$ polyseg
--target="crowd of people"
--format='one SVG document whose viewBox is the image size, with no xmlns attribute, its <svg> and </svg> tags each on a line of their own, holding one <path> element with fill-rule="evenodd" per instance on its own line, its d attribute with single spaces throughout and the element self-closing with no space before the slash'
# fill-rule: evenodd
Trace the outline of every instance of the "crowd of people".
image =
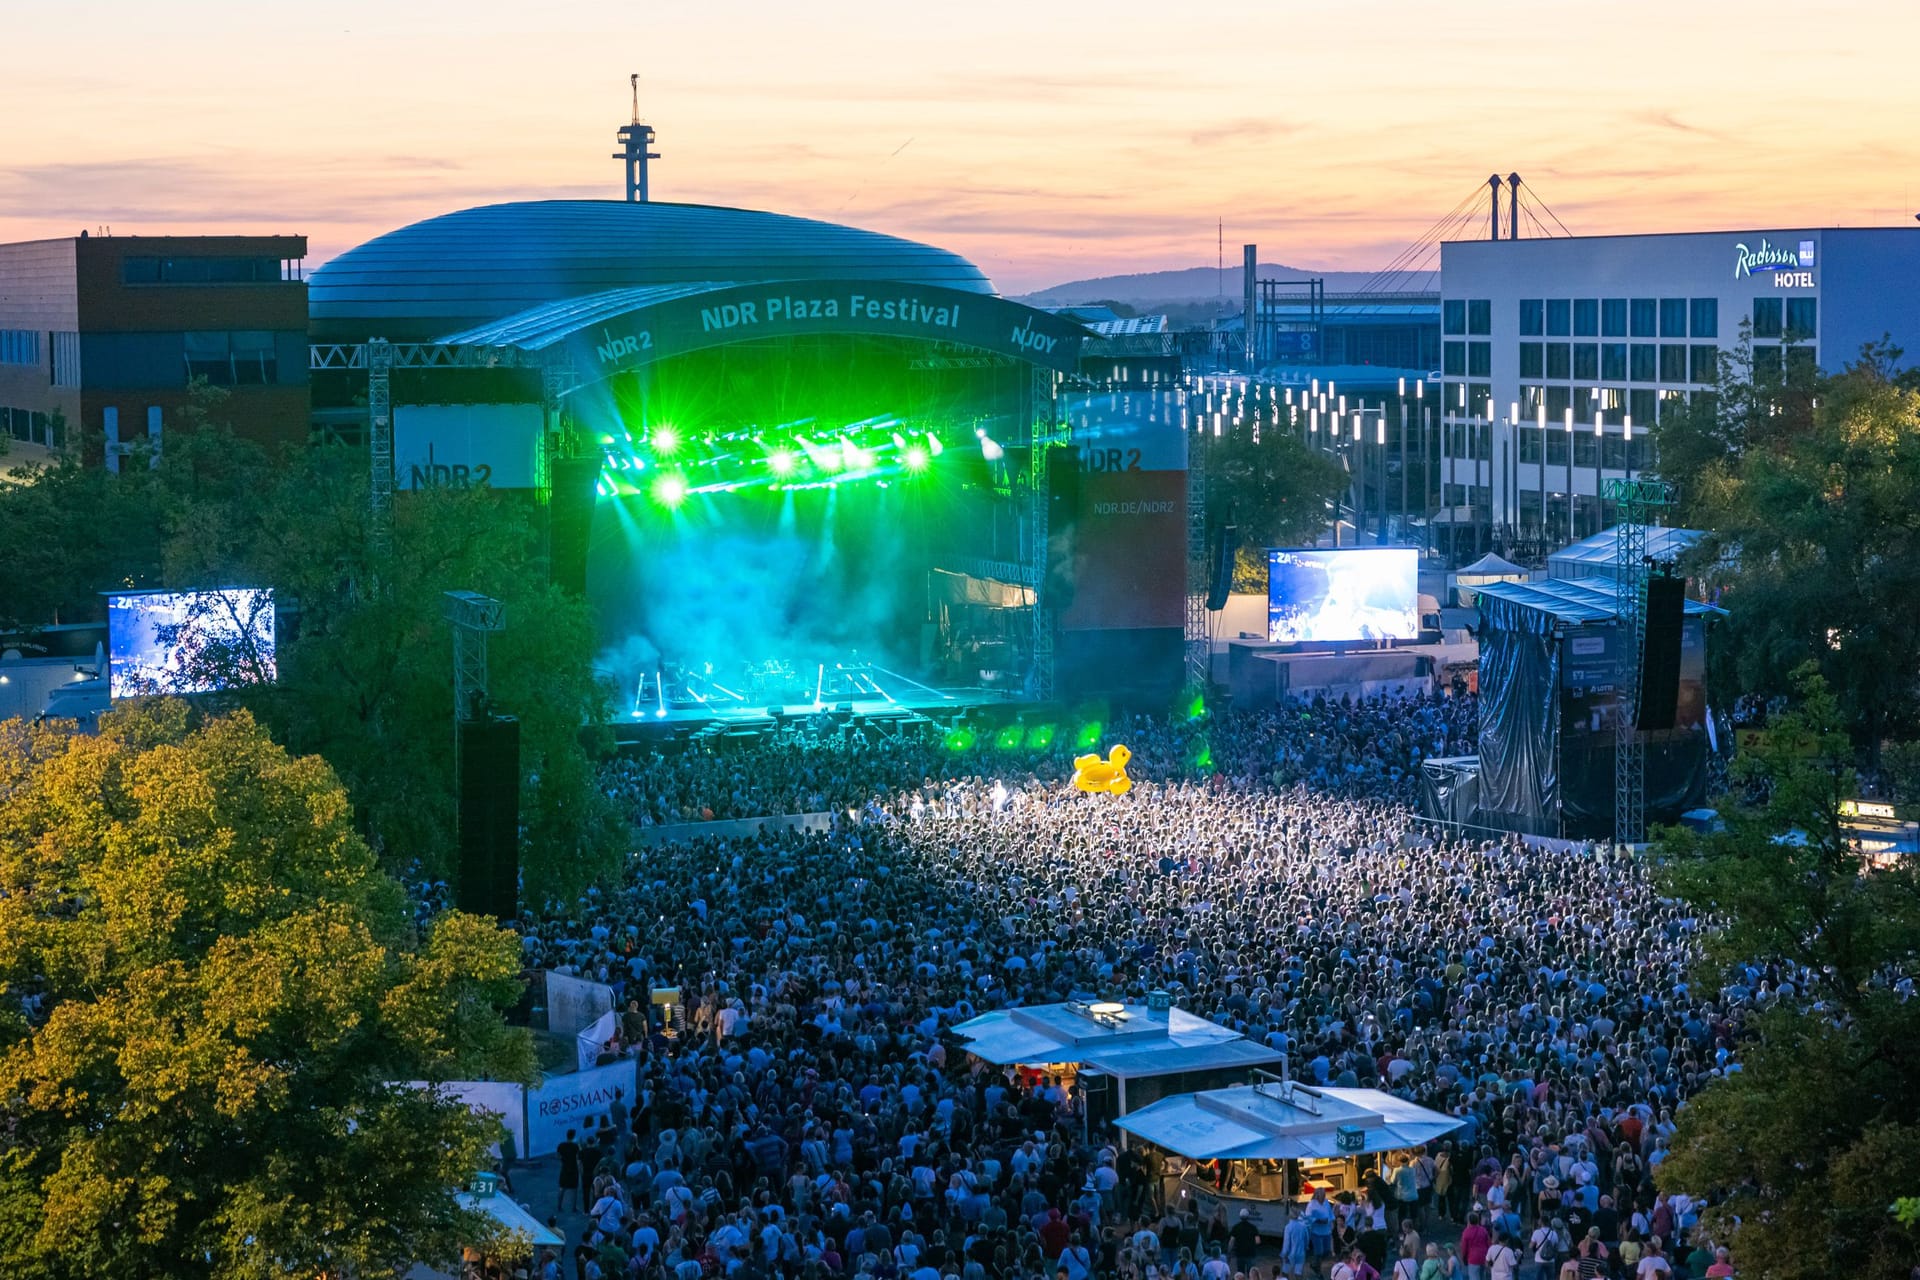
<svg viewBox="0 0 1920 1280">
<path fill-rule="evenodd" d="M 603 766 L 602 789 L 640 826 L 672 825 L 792 813 L 837 812 L 866 805 L 872 798 L 909 785 L 974 776 L 1055 777 L 1082 751 L 1082 717 L 1060 726 L 1038 722 L 1012 734 L 985 727 L 952 733 L 883 734 L 877 730 L 817 726 L 804 717 L 789 721 L 778 734 L 741 741 L 721 738 L 617 758 Z M 1302 782 L 1321 792 L 1360 797 L 1413 799 L 1421 758 L 1472 753 L 1478 718 L 1473 697 L 1292 701 L 1277 709 L 1216 717 L 1129 717 L 1115 725 L 1098 724 L 1105 740 L 1126 742 L 1145 773 L 1163 779 L 1223 776 L 1282 787 Z"/>
<path fill-rule="evenodd" d="M 770 761 L 772 791 L 740 791 L 742 808 L 767 808 L 792 785 L 856 813 L 827 831 L 771 830 L 650 847 L 615 884 L 521 922 L 528 970 L 552 969 L 608 983 L 627 1019 L 608 1052 L 634 1056 L 639 1089 L 569 1137 L 557 1185 L 521 1189 L 542 1216 L 571 1199 L 589 1215 L 585 1232 L 536 1264 L 544 1280 L 867 1277 L 877 1280 L 1256 1280 L 1309 1274 L 1324 1280 L 1729 1275 L 1732 1265 L 1695 1231 L 1699 1204 L 1654 1188 L 1681 1103 L 1731 1069 L 1742 1026 L 1760 1007 L 1794 994 L 1793 974 L 1758 969 L 1727 991 L 1698 991 L 1689 980 L 1703 924 L 1660 895 L 1632 859 L 1431 831 L 1411 814 L 1399 782 L 1426 752 L 1455 750 L 1471 707 L 1424 702 L 1291 707 L 1197 726 L 1128 726 L 1136 786 L 1124 797 L 1075 793 L 1052 752 L 1017 762 L 927 750 L 895 760 Z M 1213 1176 L 1089 1119 L 1073 1081 L 972 1059 L 952 1028 L 983 1011 L 1073 998 L 1139 1001 L 1154 990 L 1285 1054 L 1290 1074 L 1308 1084 L 1381 1087 L 1459 1120 L 1448 1138 L 1375 1168 L 1356 1190 L 1290 1207 L 1284 1233 L 1263 1237 L 1247 1217 L 1196 1213 L 1180 1178 Z M 703 786 L 739 787 L 731 765 L 682 757 L 653 763 L 647 794 L 704 799 Z M 672 1036 L 646 1011 L 656 988 L 678 988 L 685 1015 Z M 1194 734 L 1213 749 L 1213 770 L 1193 768 Z"/>
</svg>

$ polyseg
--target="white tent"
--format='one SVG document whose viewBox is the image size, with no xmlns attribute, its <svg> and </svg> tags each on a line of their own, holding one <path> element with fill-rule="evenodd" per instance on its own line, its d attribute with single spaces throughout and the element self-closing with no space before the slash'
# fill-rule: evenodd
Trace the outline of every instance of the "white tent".
<svg viewBox="0 0 1920 1280">
<path fill-rule="evenodd" d="M 1191 1159 L 1263 1160 L 1328 1159 L 1422 1146 L 1462 1126 L 1462 1121 L 1374 1089 L 1310 1088 L 1288 1080 L 1171 1096 L 1117 1120 L 1121 1128 L 1160 1147 Z"/>
<path fill-rule="evenodd" d="M 1253 1067 L 1281 1061 L 1285 1055 L 1245 1038 L 1236 1031 L 1179 1009 L 1152 1010 L 1138 1005 L 1100 1005 L 1071 1002 L 992 1011 L 956 1025 L 953 1031 L 967 1040 L 967 1051 L 995 1065 L 1076 1064 L 1125 1078 L 1239 1066 Z"/>
<path fill-rule="evenodd" d="M 455 1194 L 456 1201 L 464 1208 L 477 1211 L 492 1218 L 509 1231 L 528 1238 L 536 1248 L 544 1246 L 564 1247 L 564 1237 L 550 1228 L 508 1195 L 496 1191 L 489 1194 L 479 1194 L 464 1191 Z"/>
</svg>

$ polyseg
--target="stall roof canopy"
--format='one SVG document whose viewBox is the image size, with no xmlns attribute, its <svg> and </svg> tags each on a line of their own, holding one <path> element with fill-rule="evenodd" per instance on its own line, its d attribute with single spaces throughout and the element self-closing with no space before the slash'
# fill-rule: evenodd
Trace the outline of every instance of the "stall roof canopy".
<svg viewBox="0 0 1920 1280">
<path fill-rule="evenodd" d="M 1095 1013 L 1096 1006 L 1072 1002 L 993 1011 L 956 1025 L 955 1032 L 968 1040 L 967 1051 L 997 1065 L 1071 1063 L 1128 1079 L 1238 1066 L 1253 1067 L 1281 1061 L 1283 1054 L 1246 1039 L 1230 1029 L 1177 1008 L 1157 1012 L 1132 1003 L 1116 1014 Z"/>
<path fill-rule="evenodd" d="M 1327 1158 L 1416 1147 L 1435 1140 L 1461 1126 L 1462 1121 L 1374 1089 L 1310 1088 L 1295 1082 L 1272 1082 L 1172 1096 L 1116 1120 L 1121 1128 L 1156 1145 L 1192 1159 L 1286 1159 Z M 1342 1149 L 1339 1139 L 1341 1129 L 1358 1129 L 1361 1145 Z"/>
<path fill-rule="evenodd" d="M 566 1243 L 563 1237 L 506 1194 L 497 1191 L 490 1195 L 477 1195 L 470 1192 L 456 1192 L 455 1200 L 463 1208 L 479 1212 L 491 1218 L 508 1231 L 525 1236 L 535 1246 L 561 1247 Z"/>
<path fill-rule="evenodd" d="M 1595 572 L 1611 573 L 1617 563 L 1618 526 L 1614 526 L 1550 554 L 1548 559 L 1550 577 L 1578 577 Z M 1646 554 L 1659 560 L 1676 559 L 1696 544 L 1705 535 L 1699 530 L 1676 528 L 1651 527 L 1646 529 Z"/>
<path fill-rule="evenodd" d="M 1456 580 L 1471 577 L 1509 577 L 1513 576 L 1526 577 L 1530 571 L 1517 565 L 1490 551 L 1474 563 L 1456 571 Z"/>
<path fill-rule="evenodd" d="M 1608 578 L 1586 579 L 1552 579 L 1525 583 L 1495 582 L 1473 588 L 1485 618 L 1485 602 L 1490 598 L 1518 608 L 1535 609 L 1549 614 L 1557 621 L 1571 626 L 1612 621 L 1618 616 L 1618 585 Z M 1721 609 L 1688 599 L 1685 608 L 1687 616 L 1725 613 Z"/>
</svg>

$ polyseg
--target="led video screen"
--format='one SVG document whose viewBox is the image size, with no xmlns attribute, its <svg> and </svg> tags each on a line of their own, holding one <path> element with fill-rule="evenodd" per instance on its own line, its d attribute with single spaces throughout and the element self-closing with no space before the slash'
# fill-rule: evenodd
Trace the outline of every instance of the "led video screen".
<svg viewBox="0 0 1920 1280">
<path fill-rule="evenodd" d="M 1418 550 L 1410 548 L 1354 548 L 1326 550 L 1274 549 L 1269 552 L 1269 641 L 1278 643 L 1371 641 L 1389 639 L 1418 639 Z"/>
<path fill-rule="evenodd" d="M 162 694 L 193 694 L 273 681 L 275 677 L 275 618 L 271 590 L 238 588 L 169 593 L 108 593 L 109 697 L 116 698 Z"/>
</svg>

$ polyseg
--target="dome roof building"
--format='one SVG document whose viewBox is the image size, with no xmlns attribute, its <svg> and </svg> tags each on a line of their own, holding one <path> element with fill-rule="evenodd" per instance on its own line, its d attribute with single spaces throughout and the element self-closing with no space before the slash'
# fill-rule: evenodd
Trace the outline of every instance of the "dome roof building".
<svg viewBox="0 0 1920 1280">
<path fill-rule="evenodd" d="M 617 289 L 655 285 L 833 279 L 915 283 L 991 295 L 993 287 L 978 267 L 952 252 L 900 238 L 810 219 L 733 208 L 652 202 L 553 200 L 488 205 L 451 212 L 389 232 L 339 256 L 311 274 L 308 291 L 312 338 L 324 342 L 383 337 L 396 341 L 430 341 L 545 304 Z"/>
</svg>

